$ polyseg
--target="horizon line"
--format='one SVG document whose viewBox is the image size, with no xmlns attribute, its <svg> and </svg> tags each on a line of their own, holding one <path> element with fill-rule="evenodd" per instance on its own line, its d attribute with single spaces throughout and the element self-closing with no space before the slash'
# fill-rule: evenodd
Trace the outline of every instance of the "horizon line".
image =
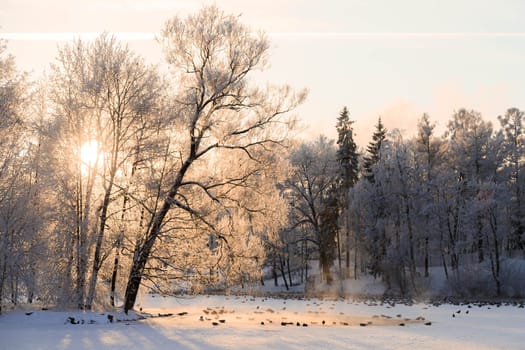
<svg viewBox="0 0 525 350">
<path fill-rule="evenodd" d="M 510 37 L 525 37 L 525 32 L 267 32 L 263 34 L 271 37 L 310 38 L 414 38 L 487 38 Z M 105 32 L 20 32 L 0 33 L 0 39 L 16 41 L 65 41 L 79 38 L 89 40 L 93 39 Z M 114 35 L 116 38 L 129 41 L 154 40 L 159 33 L 153 32 L 106 32 L 110 35 Z"/>
</svg>

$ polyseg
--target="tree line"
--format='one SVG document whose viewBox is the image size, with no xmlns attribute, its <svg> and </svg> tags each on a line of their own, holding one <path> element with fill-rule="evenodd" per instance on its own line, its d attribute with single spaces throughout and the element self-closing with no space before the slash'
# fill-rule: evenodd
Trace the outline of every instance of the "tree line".
<svg viewBox="0 0 525 350">
<path fill-rule="evenodd" d="M 388 133 L 380 119 L 367 150 L 359 150 L 353 139 L 353 122 L 345 107 L 336 121 L 337 143 L 322 136 L 313 141 L 299 141 L 294 137 L 295 119 L 292 113 L 307 94 L 285 86 L 264 85 L 253 78 L 254 72 L 267 66 L 269 43 L 264 34 L 255 34 L 236 18 L 212 6 L 184 18 L 174 17 L 163 25 L 159 40 L 171 73 L 164 76 L 158 66 L 150 65 L 111 35 L 103 34 L 93 41 L 76 40 L 61 47 L 47 74 L 36 81 L 18 70 L 3 41 L 0 53 L 0 305 L 35 302 L 86 309 L 124 305 L 126 313 L 135 306 L 140 287 L 170 294 L 175 288 L 192 293 L 212 288 L 226 290 L 280 278 L 286 286 L 312 281 L 311 267 L 318 262 L 323 281 L 329 284 L 370 274 L 383 279 L 393 293 L 421 293 L 433 268 L 439 266 L 456 290 L 476 287 L 461 281 L 475 275 L 475 266 L 489 266 L 495 294 L 523 293 L 522 285 L 510 282 L 511 260 L 524 252 L 523 111 L 511 108 L 500 118 L 501 128 L 496 130 L 475 111 L 460 110 L 453 115 L 445 135 L 438 137 L 428 116 L 421 117 L 416 138 L 405 140 L 396 130 Z"/>
<path fill-rule="evenodd" d="M 443 136 L 435 135 L 435 125 L 426 113 L 418 121 L 416 136 L 406 139 L 398 130 L 388 131 L 379 118 L 367 149 L 358 150 L 353 139 L 352 121 L 345 106 L 337 120 L 338 144 L 323 137 L 300 145 L 289 157 L 293 169 L 283 192 L 290 202 L 290 229 L 282 236 L 286 254 L 297 255 L 295 267 L 304 271 L 309 255 L 319 258 L 322 279 L 330 284 L 335 272 L 339 279 L 358 278 L 364 274 L 383 279 L 387 293 L 407 295 L 448 295 L 468 297 L 523 297 L 525 290 L 522 259 L 525 242 L 524 174 L 525 150 L 524 112 L 512 107 L 499 117 L 499 128 L 495 128 L 476 111 L 463 109 L 454 112 Z M 440 291 L 431 291 L 431 274 L 445 277 Z M 309 244 L 310 250 L 303 248 Z"/>
</svg>

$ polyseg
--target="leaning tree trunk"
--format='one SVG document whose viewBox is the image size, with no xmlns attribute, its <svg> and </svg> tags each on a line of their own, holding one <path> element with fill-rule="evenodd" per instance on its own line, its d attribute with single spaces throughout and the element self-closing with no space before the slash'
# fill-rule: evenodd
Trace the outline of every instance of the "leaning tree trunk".
<svg viewBox="0 0 525 350">
<path fill-rule="evenodd" d="M 126 313 L 134 307 L 146 265 L 155 242 L 160 233 L 165 218 L 175 200 L 177 194 L 187 172 L 193 163 L 203 152 L 197 154 L 203 135 L 196 132 L 195 124 L 201 111 L 197 111 L 195 116 L 193 125 L 190 131 L 191 140 L 189 156 L 182 165 L 173 184 L 170 189 L 161 207 L 152 215 L 144 243 L 137 245 L 134 252 L 133 261 L 125 293 L 124 311 Z"/>
<path fill-rule="evenodd" d="M 145 241 L 142 245 L 138 244 L 134 252 L 133 261 L 125 293 L 125 297 L 124 310 L 126 313 L 134 307 L 144 271 L 152 249 L 157 238 L 160 233 L 163 222 L 171 206 L 182 182 L 186 172 L 195 158 L 197 144 L 193 143 L 190 158 L 188 158 L 181 168 L 176 180 L 162 206 L 151 218 L 151 225 L 148 225 L 149 229 Z"/>
<path fill-rule="evenodd" d="M 130 310 L 134 307 L 142 279 L 146 264 L 149 258 L 150 253 L 157 236 L 158 236 L 159 230 L 151 229 L 146 241 L 143 246 L 138 245 L 135 250 L 134 255 L 133 262 L 125 293 L 125 297 L 124 310 L 126 314 Z"/>
</svg>

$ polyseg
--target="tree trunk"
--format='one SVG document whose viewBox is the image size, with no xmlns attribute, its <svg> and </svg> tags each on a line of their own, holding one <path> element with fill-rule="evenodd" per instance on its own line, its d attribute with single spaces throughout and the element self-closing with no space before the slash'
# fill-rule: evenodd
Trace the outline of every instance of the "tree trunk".
<svg viewBox="0 0 525 350">
<path fill-rule="evenodd" d="M 427 278 L 429 277 L 429 237 L 427 236 L 425 237 L 424 246 L 424 277 Z"/>
<path fill-rule="evenodd" d="M 456 243 L 458 234 L 459 218 L 459 209 L 456 209 L 453 216 L 453 224 L 451 227 L 450 221 L 450 217 L 447 221 L 448 230 L 449 236 L 449 253 L 451 261 L 451 267 L 453 271 L 458 271 L 459 263 L 458 253 L 456 251 Z"/>
<path fill-rule="evenodd" d="M 442 263 L 443 266 L 446 279 L 448 281 L 449 278 L 447 265 L 446 264 L 445 251 L 444 246 L 445 226 L 443 221 L 444 221 L 441 215 L 438 215 L 439 223 L 439 230 L 440 234 L 439 247 Z"/>
<path fill-rule="evenodd" d="M 151 218 L 149 228 L 147 233 L 145 243 L 136 247 L 133 262 L 128 281 L 125 294 L 125 300 L 124 311 L 127 313 L 134 306 L 139 288 L 142 280 L 142 276 L 152 248 L 157 238 L 161 231 L 162 225 L 165 218 L 173 203 L 187 171 L 196 158 L 197 150 L 199 146 L 199 142 L 195 140 L 192 132 L 192 140 L 191 144 L 190 155 L 183 164 L 168 194 L 161 207 Z"/>
<path fill-rule="evenodd" d="M 354 246 L 355 244 L 354 251 L 354 280 L 357 280 L 358 278 L 358 242 L 357 233 L 354 239 Z"/>
<path fill-rule="evenodd" d="M 416 276 L 416 266 L 414 248 L 414 241 L 412 225 L 411 218 L 410 207 L 408 202 L 408 198 L 405 198 L 405 212 L 407 223 L 409 243 L 409 248 L 410 268 L 410 272 L 411 282 L 415 293 L 417 294 L 417 288 L 415 280 Z"/>
<path fill-rule="evenodd" d="M 293 286 L 293 281 L 291 272 L 290 261 L 290 255 L 288 254 L 286 262 L 287 262 L 287 268 L 289 283 L 290 286 Z"/>
<path fill-rule="evenodd" d="M 341 252 L 341 235 L 339 230 L 337 230 L 337 247 L 338 261 L 339 279 L 341 280 L 343 279 L 343 275 L 344 273 L 342 269 Z"/>
<path fill-rule="evenodd" d="M 2 265 L 2 269 L 0 277 L 0 314 L 2 314 L 2 309 L 4 293 L 4 289 L 6 274 L 6 257 L 4 254 L 4 260 Z"/>
<path fill-rule="evenodd" d="M 132 267 L 130 273 L 125 294 L 125 302 L 124 309 L 125 313 L 132 309 L 135 303 L 138 292 L 147 261 L 156 239 L 160 233 L 163 221 L 171 206 L 170 204 L 177 193 L 178 185 L 175 189 L 173 188 L 159 211 L 152 218 L 149 232 L 145 241 L 142 245 L 138 245 L 135 249 Z M 182 182 L 182 178 L 180 178 L 180 182 Z"/>
<path fill-rule="evenodd" d="M 125 297 L 124 310 L 126 314 L 134 307 L 142 279 L 143 274 L 147 260 L 149 256 L 150 247 L 146 253 L 142 251 L 140 246 L 136 246 L 135 252 L 132 266 L 125 293 Z"/>
<path fill-rule="evenodd" d="M 64 274 L 65 274 L 60 287 L 62 291 L 59 297 L 59 306 L 64 307 L 68 305 L 71 301 L 72 293 L 72 285 L 73 281 L 72 279 L 73 269 L 75 268 L 74 263 L 75 256 L 74 255 L 74 248 L 76 241 L 76 237 L 73 233 L 70 238 L 71 239 L 66 239 L 65 244 L 64 251 L 67 255 L 66 264 Z"/>
<path fill-rule="evenodd" d="M 302 255 L 303 255 L 302 249 L 302 245 L 301 247 L 301 261 L 299 267 L 299 284 L 303 284 L 305 282 L 304 279 L 304 267 Z"/>
<path fill-rule="evenodd" d="M 447 281 L 449 278 L 448 270 L 447 266 L 444 251 L 443 253 L 443 249 L 441 249 L 441 253 L 442 263 L 443 266 L 446 279 Z"/>
<path fill-rule="evenodd" d="M 351 248 L 350 243 L 351 239 L 350 238 L 350 232 L 348 220 L 348 213 L 345 213 L 345 219 L 344 217 L 345 222 L 345 226 L 346 246 L 346 250 L 345 265 L 346 269 L 345 278 L 350 278 L 350 252 Z M 355 272 L 355 266 L 354 268 L 354 274 Z"/>
<path fill-rule="evenodd" d="M 83 188 L 82 180 L 80 177 L 77 183 L 76 210 L 76 217 L 77 221 L 75 246 L 77 254 L 76 259 L 76 285 L 75 300 L 79 309 L 82 309 L 84 304 L 85 267 L 86 262 L 84 257 L 85 247 L 85 243 L 84 222 L 82 209 L 83 203 L 83 198 L 82 194 Z"/>
<path fill-rule="evenodd" d="M 308 283 L 308 248 L 307 241 L 304 241 L 305 245 L 305 257 L 304 261 L 305 275 L 305 287 Z"/>
<path fill-rule="evenodd" d="M 320 255 L 320 261 L 322 272 L 323 278 L 329 286 L 330 285 L 331 285 L 333 281 L 333 279 L 331 275 L 330 266 L 328 259 L 327 253 L 321 250 Z"/>
<path fill-rule="evenodd" d="M 102 263 L 101 254 L 102 256 L 102 246 L 104 238 L 107 219 L 107 215 L 114 178 L 116 168 L 114 172 L 113 169 L 110 177 L 108 186 L 105 190 L 104 199 L 101 208 L 100 220 L 99 227 L 95 249 L 94 258 L 92 268 L 92 272 L 89 285 L 89 290 L 86 303 L 86 309 L 91 310 L 94 298 L 97 280 L 99 271 L 101 267 Z"/>
<path fill-rule="evenodd" d="M 281 255 L 279 253 L 279 269 L 281 273 L 281 276 L 284 282 L 286 290 L 288 291 L 289 290 L 289 286 L 287 281 L 286 278 L 286 274 L 284 268 L 284 260 L 283 260 Z"/>
<path fill-rule="evenodd" d="M 490 221 L 490 225 L 491 229 L 494 248 L 494 257 L 491 252 L 489 254 L 490 258 L 492 275 L 496 285 L 496 295 L 498 298 L 501 294 L 500 268 L 500 261 L 499 244 L 497 234 L 498 230 L 497 213 L 492 212 L 489 219 Z M 487 242 L 489 239 L 487 236 Z"/>
<path fill-rule="evenodd" d="M 19 280 L 18 275 L 16 272 L 12 271 L 12 274 L 15 276 L 12 276 L 11 281 L 11 298 L 12 304 L 16 306 L 18 302 L 18 298 Z"/>
<path fill-rule="evenodd" d="M 272 255 L 272 273 L 274 281 L 274 286 L 277 287 L 278 285 L 277 267 L 276 256 L 275 251 Z"/>
<path fill-rule="evenodd" d="M 483 235 L 482 231 L 483 225 L 481 221 L 481 217 L 478 217 L 478 224 L 477 222 L 478 234 L 477 244 L 478 254 L 478 263 L 483 263 L 484 259 L 484 248 L 483 244 L 484 242 Z"/>
<path fill-rule="evenodd" d="M 358 252 L 359 244 L 358 246 L 359 241 L 358 239 L 360 223 L 360 219 L 358 217 L 356 221 L 356 228 L 354 231 L 354 280 L 358 280 Z"/>
<path fill-rule="evenodd" d="M 85 188 L 85 196 L 83 196 L 84 186 L 83 188 L 81 164 L 79 164 L 79 177 L 77 191 L 77 217 L 79 221 L 77 223 L 77 232 L 78 236 L 77 245 L 77 284 L 76 288 L 77 292 L 77 304 L 80 309 L 84 309 L 86 300 L 85 299 L 86 278 L 88 261 L 88 240 L 89 218 L 91 211 L 91 200 L 94 183 L 94 178 L 96 174 L 96 169 L 91 169 L 90 167 L 87 177 L 87 182 Z"/>
<path fill-rule="evenodd" d="M 120 245 L 121 247 L 120 239 L 121 238 L 119 238 L 116 244 L 115 250 L 115 257 L 113 267 L 111 282 L 110 299 L 110 303 L 112 307 L 115 307 L 115 299 L 116 283 L 118 271 L 119 263 Z"/>
</svg>

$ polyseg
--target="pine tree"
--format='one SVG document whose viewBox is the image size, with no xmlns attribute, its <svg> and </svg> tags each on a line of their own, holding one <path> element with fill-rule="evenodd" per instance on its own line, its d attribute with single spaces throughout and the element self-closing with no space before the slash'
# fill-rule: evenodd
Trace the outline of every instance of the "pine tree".
<svg viewBox="0 0 525 350">
<path fill-rule="evenodd" d="M 372 140 L 367 147 L 367 151 L 368 155 L 364 157 L 363 170 L 363 174 L 366 179 L 372 183 L 375 183 L 374 173 L 372 168 L 380 159 L 381 148 L 383 143 L 386 139 L 386 133 L 387 131 L 383 124 L 382 125 L 381 117 L 379 117 L 378 122 L 376 126 L 376 130 L 373 135 Z"/>
</svg>

